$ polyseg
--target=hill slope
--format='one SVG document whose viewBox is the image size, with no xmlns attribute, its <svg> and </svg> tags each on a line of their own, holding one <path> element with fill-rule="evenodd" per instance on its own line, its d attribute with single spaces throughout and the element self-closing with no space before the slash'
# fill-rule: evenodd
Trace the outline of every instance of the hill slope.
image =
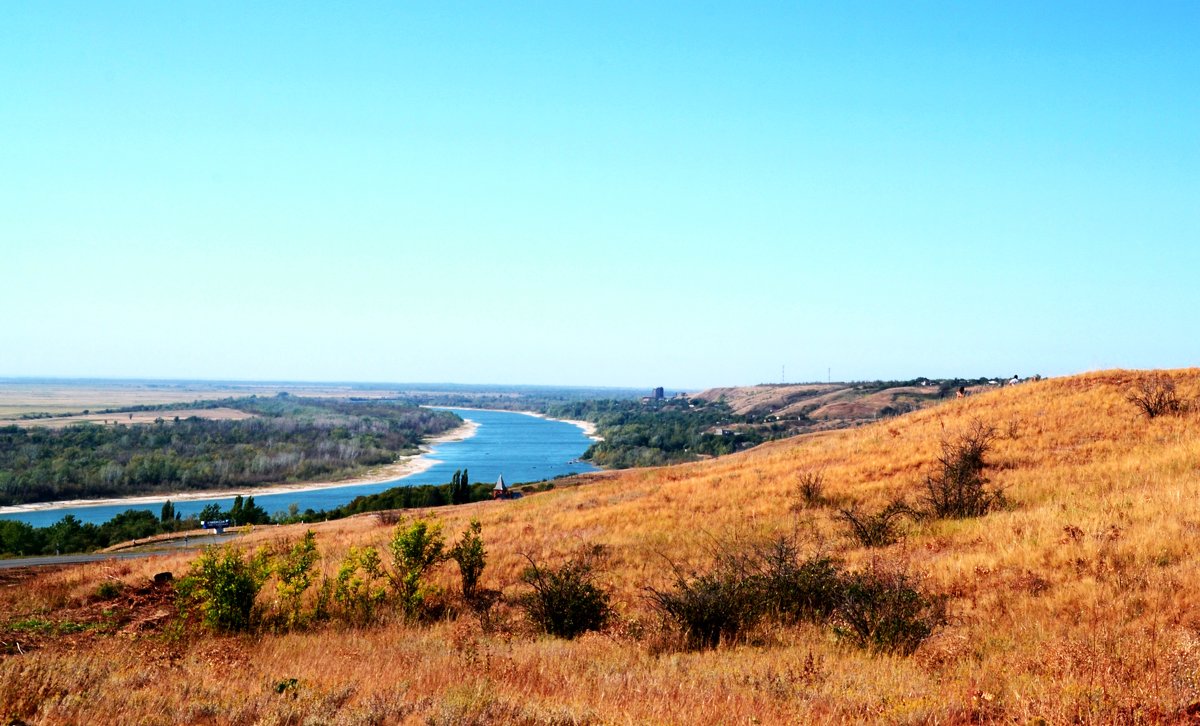
<svg viewBox="0 0 1200 726">
<path fill-rule="evenodd" d="M 892 382 L 805 384 L 763 384 L 752 386 L 713 388 L 694 394 L 693 399 L 725 403 L 733 413 L 763 420 L 754 426 L 777 429 L 782 426 L 794 433 L 801 433 L 859 426 L 881 419 L 930 407 L 954 398 L 960 383 L 972 394 L 994 390 L 995 386 L 974 381 L 932 381 L 921 379 L 917 382 L 898 383 Z"/>
<path fill-rule="evenodd" d="M 1112 723 L 1183 719 L 1200 697 L 1200 419 L 1196 412 L 1146 420 L 1124 397 L 1143 373 L 1112 371 L 1005 388 L 857 429 L 802 436 L 700 464 L 592 475 L 585 485 L 512 500 L 435 511 L 454 538 L 471 516 L 480 518 L 490 557 L 483 584 L 516 595 L 525 554 L 552 563 L 587 544 L 603 544 L 608 552 L 604 581 L 615 593 L 620 621 L 609 632 L 569 642 L 529 636 L 509 606 L 500 607 L 488 629 L 468 615 L 423 626 L 397 622 L 358 630 L 330 626 L 296 634 L 167 641 L 133 632 L 113 638 L 99 629 L 33 638 L 33 651 L 6 650 L 0 669 L 0 712 L 30 720 L 165 721 L 250 722 L 306 714 L 364 722 L 482 723 L 961 722 L 984 720 Z M 703 566 L 713 542 L 795 531 L 811 550 L 835 553 L 854 569 L 875 560 L 924 575 L 930 587 L 949 596 L 949 621 L 908 658 L 870 655 L 841 643 L 822 627 L 766 628 L 741 644 L 693 654 L 668 648 L 642 588 L 669 581 L 668 561 Z M 978 519 L 911 524 L 899 544 L 867 551 L 846 538 L 833 508 L 795 509 L 797 479 L 803 472 L 822 471 L 829 498 L 870 508 L 902 495 L 916 502 L 925 476 L 934 470 L 941 441 L 977 421 L 997 429 L 987 475 L 1009 495 L 1010 508 Z M 101 579 L 115 576 L 135 587 L 158 569 L 186 570 L 186 559 L 155 563 L 86 566 L 33 578 L 0 594 L 0 605 L 9 628 L 36 613 L 45 620 L 85 620 L 101 606 L 92 594 Z M 316 527 L 329 574 L 350 545 L 386 542 L 390 526 L 373 516 Z M 1200 370 L 1170 372 L 1184 397 L 1200 399 Z M 295 540 L 302 530 L 281 528 L 257 532 L 251 540 Z M 291 677 L 300 685 L 280 696 L 274 686 Z M 450 588 L 454 572 L 447 567 L 440 581 Z"/>
</svg>

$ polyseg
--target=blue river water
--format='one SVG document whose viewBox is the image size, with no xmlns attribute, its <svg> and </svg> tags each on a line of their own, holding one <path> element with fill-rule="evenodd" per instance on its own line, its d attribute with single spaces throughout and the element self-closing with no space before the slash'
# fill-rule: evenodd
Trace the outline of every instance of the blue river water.
<svg viewBox="0 0 1200 726">
<path fill-rule="evenodd" d="M 461 417 L 479 424 L 475 435 L 465 440 L 435 444 L 428 456 L 438 462 L 426 471 L 384 482 L 272 494 L 254 495 L 252 488 L 243 492 L 254 496 L 255 503 L 271 514 L 286 510 L 293 502 L 300 509 L 328 510 L 349 502 L 357 496 L 376 493 L 397 486 L 448 483 L 456 469 L 468 469 L 471 482 L 494 482 L 501 473 L 509 484 L 540 481 L 564 475 L 595 471 L 596 467 L 578 459 L 592 442 L 579 427 L 569 423 L 512 412 L 450 408 Z M 128 509 L 142 509 L 158 514 L 166 497 L 155 502 L 78 506 L 0 514 L 0 519 L 17 519 L 39 527 L 53 524 L 69 513 L 83 522 L 101 523 Z M 176 511 L 186 518 L 214 501 L 227 510 L 234 499 L 231 495 L 218 498 L 173 501 Z"/>
</svg>

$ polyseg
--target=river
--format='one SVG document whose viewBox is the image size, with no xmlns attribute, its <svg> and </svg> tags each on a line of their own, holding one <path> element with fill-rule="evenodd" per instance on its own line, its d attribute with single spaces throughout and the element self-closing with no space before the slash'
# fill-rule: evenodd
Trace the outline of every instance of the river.
<svg viewBox="0 0 1200 726">
<path fill-rule="evenodd" d="M 578 459 L 593 441 L 577 426 L 563 421 L 504 411 L 449 408 L 462 418 L 479 424 L 475 434 L 467 439 L 435 444 L 426 456 L 437 462 L 427 470 L 388 481 L 254 496 L 255 503 L 271 514 L 287 510 L 292 503 L 300 509 L 328 510 L 349 502 L 357 496 L 376 493 L 397 486 L 448 483 L 455 470 L 468 469 L 471 482 L 494 482 L 501 473 L 509 484 L 539 481 L 564 475 L 595 471 L 596 467 Z M 158 514 L 166 497 L 153 502 L 110 503 L 83 506 L 77 505 L 0 514 L 0 519 L 17 519 L 38 527 L 49 526 L 70 513 L 83 522 L 101 523 L 128 509 L 142 509 Z M 186 517 L 215 502 L 227 510 L 234 499 L 231 494 L 217 498 L 173 500 L 176 512 Z M 253 489 L 245 489 L 242 494 L 254 495 Z"/>
</svg>

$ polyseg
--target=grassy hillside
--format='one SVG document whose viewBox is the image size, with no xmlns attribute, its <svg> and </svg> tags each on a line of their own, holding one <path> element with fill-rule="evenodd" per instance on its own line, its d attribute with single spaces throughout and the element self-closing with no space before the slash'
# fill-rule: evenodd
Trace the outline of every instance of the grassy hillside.
<svg viewBox="0 0 1200 726">
<path fill-rule="evenodd" d="M 691 398 L 726 404 L 734 414 L 759 420 L 749 428 L 771 431 L 776 437 L 784 431 L 794 434 L 860 426 L 885 418 L 930 407 L 954 398 L 960 386 L 972 395 L 993 390 L 997 387 L 985 379 L 954 379 L 940 380 L 919 379 L 907 382 L 883 381 L 851 383 L 771 384 L 710 389 L 694 394 Z"/>
<path fill-rule="evenodd" d="M 532 634 L 512 604 L 499 605 L 488 625 L 466 614 L 413 625 L 396 618 L 361 628 L 332 624 L 297 633 L 199 637 L 174 631 L 171 599 L 145 584 L 156 570 L 187 571 L 187 558 L 87 566 L 28 576 L 1 590 L 0 714 L 33 722 L 162 723 L 338 722 L 353 723 L 812 723 L 816 722 L 959 723 L 992 719 L 1018 723 L 1135 723 L 1183 720 L 1200 705 L 1200 413 L 1146 419 L 1125 398 L 1143 373 L 1111 371 L 996 390 L 865 427 L 789 439 L 704 463 L 592 475 L 584 484 L 514 500 L 437 510 L 452 540 L 473 516 L 481 520 L 490 555 L 482 584 L 516 596 L 526 555 L 551 564 L 592 543 L 608 551 L 600 580 L 614 592 L 618 618 L 605 632 L 566 642 Z M 910 656 L 874 655 L 850 646 L 821 625 L 766 626 L 716 650 L 693 652 L 678 647 L 644 596 L 646 587 L 670 582 L 669 561 L 702 568 L 715 544 L 795 532 L 809 552 L 836 554 L 850 570 L 875 566 L 904 569 L 948 597 L 948 620 Z M 822 472 L 827 500 L 872 510 L 901 495 L 917 503 L 926 476 L 935 471 L 941 443 L 979 421 L 997 430 L 986 475 L 1007 494 L 1007 508 L 977 519 L 909 522 L 899 543 L 869 550 L 850 540 L 834 506 L 798 507 L 797 481 L 805 472 Z M 315 526 L 329 575 L 349 546 L 386 543 L 392 526 L 375 515 Z M 1200 399 L 1200 370 L 1170 372 L 1183 398 Z M 297 540 L 303 528 L 272 528 L 256 531 L 246 543 Z M 96 588 L 108 580 L 125 584 L 121 596 L 100 597 Z M 439 571 L 439 583 L 452 591 L 456 577 L 452 564 Z M 259 600 L 268 609 L 275 592 L 269 583 Z"/>
</svg>

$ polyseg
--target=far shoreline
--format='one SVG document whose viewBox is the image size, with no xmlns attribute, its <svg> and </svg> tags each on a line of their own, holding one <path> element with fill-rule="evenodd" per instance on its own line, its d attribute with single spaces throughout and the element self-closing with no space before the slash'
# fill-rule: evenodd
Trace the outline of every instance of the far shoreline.
<svg viewBox="0 0 1200 726">
<path fill-rule="evenodd" d="M 432 457 L 433 445 L 466 440 L 474 436 L 480 425 L 473 421 L 465 421 L 462 425 L 427 440 L 420 445 L 420 453 L 390 464 L 377 467 L 351 479 L 321 482 L 304 482 L 292 484 L 270 484 L 262 486 L 228 490 L 205 490 L 100 499 L 63 500 L 52 502 L 40 502 L 0 507 L 0 515 L 21 514 L 67 509 L 107 506 L 159 504 L 168 500 L 175 502 L 231 498 L 238 496 L 261 496 L 303 492 L 390 482 L 409 477 L 427 471 L 440 461 Z"/>
</svg>

